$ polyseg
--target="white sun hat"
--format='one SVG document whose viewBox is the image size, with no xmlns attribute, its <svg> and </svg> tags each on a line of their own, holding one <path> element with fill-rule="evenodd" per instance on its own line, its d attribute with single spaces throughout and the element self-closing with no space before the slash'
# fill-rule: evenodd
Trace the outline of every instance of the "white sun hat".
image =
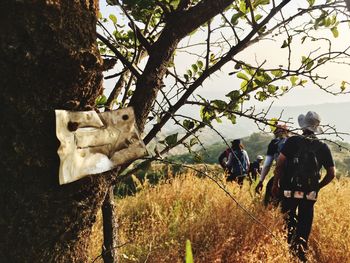
<svg viewBox="0 0 350 263">
<path fill-rule="evenodd" d="M 301 113 L 298 117 L 298 121 L 299 125 L 302 129 L 305 129 L 311 131 L 315 133 L 322 133 L 323 131 L 321 127 L 319 126 L 321 121 L 320 115 L 313 111 L 308 111 L 306 115 L 302 114 Z"/>
</svg>

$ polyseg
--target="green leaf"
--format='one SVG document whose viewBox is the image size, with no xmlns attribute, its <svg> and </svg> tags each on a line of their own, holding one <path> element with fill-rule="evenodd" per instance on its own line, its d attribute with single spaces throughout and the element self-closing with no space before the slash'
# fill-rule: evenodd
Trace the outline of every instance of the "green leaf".
<svg viewBox="0 0 350 263">
<path fill-rule="evenodd" d="M 251 76 L 255 75 L 255 70 L 250 67 L 246 65 L 242 66 L 242 67 L 246 73 L 250 75 Z"/>
<path fill-rule="evenodd" d="M 272 69 L 271 74 L 277 78 L 281 77 L 283 75 L 283 71 L 279 69 L 277 70 L 273 70 Z"/>
<path fill-rule="evenodd" d="M 108 5 L 117 5 L 118 3 L 118 1 L 116 0 L 108 0 L 106 1 Z"/>
<path fill-rule="evenodd" d="M 239 72 L 239 74 L 238 72 L 236 76 L 241 79 L 248 81 L 251 79 L 248 77 L 248 76 L 241 72 Z"/>
<path fill-rule="evenodd" d="M 323 57 L 325 58 L 318 59 L 317 63 L 320 64 L 321 64 L 327 61 L 329 59 L 327 57 Z"/>
<path fill-rule="evenodd" d="M 192 64 L 191 67 L 194 73 L 196 73 L 198 70 L 198 66 L 196 64 Z"/>
<path fill-rule="evenodd" d="M 285 48 L 289 46 L 288 42 L 285 40 L 284 40 L 282 45 L 281 48 Z"/>
<path fill-rule="evenodd" d="M 190 78 L 188 74 L 184 74 L 184 79 L 185 77 L 186 82 L 188 82 Z"/>
<path fill-rule="evenodd" d="M 263 16 L 260 14 L 256 14 L 258 15 L 255 15 L 254 19 L 255 17 L 255 21 L 259 21 Z"/>
<path fill-rule="evenodd" d="M 340 88 L 342 92 L 346 89 L 346 86 L 347 82 L 346 81 L 342 81 L 341 84 Z"/>
<path fill-rule="evenodd" d="M 325 27 L 329 27 L 331 24 L 331 18 L 329 17 L 325 19 L 324 25 Z"/>
<path fill-rule="evenodd" d="M 203 157 L 199 154 L 195 152 L 194 155 L 194 162 L 197 163 L 202 163 L 203 161 Z M 188 261 L 189 263 L 193 263 L 193 258 L 192 256 L 192 261 Z M 186 254 L 186 259 L 187 257 L 187 252 Z M 190 257 L 189 258 L 190 260 Z"/>
<path fill-rule="evenodd" d="M 240 92 L 238 90 L 234 90 L 230 92 L 225 96 L 228 97 L 233 101 L 236 101 L 239 97 L 240 96 Z"/>
<path fill-rule="evenodd" d="M 243 81 L 242 81 L 240 86 L 241 90 L 245 91 L 247 88 L 249 82 L 245 80 Z"/>
<path fill-rule="evenodd" d="M 202 106 L 200 110 L 200 116 L 203 122 L 210 123 L 212 119 L 215 114 L 214 111 L 210 110 L 209 111 L 207 107 Z"/>
<path fill-rule="evenodd" d="M 289 89 L 289 87 L 287 86 L 282 86 L 281 88 L 283 92 L 287 92 Z"/>
<path fill-rule="evenodd" d="M 236 116 L 234 114 L 230 114 L 232 115 L 227 116 L 229 120 L 230 120 L 232 124 L 236 124 Z"/>
<path fill-rule="evenodd" d="M 199 143 L 197 138 L 191 138 L 190 143 L 190 145 L 191 147 Z"/>
<path fill-rule="evenodd" d="M 244 14 L 248 11 L 246 5 L 246 1 L 245 0 L 241 0 L 238 9 L 239 7 L 239 11 L 240 11 Z"/>
<path fill-rule="evenodd" d="M 225 101 L 219 100 L 214 100 L 210 102 L 216 107 L 216 109 L 217 107 L 219 111 L 223 111 L 226 110 L 227 106 L 227 103 Z"/>
<path fill-rule="evenodd" d="M 220 118 L 216 117 L 215 119 L 218 123 L 222 123 L 222 120 Z"/>
<path fill-rule="evenodd" d="M 170 135 L 165 138 L 164 140 L 168 146 L 174 146 L 177 142 L 178 133 L 177 133 Z"/>
<path fill-rule="evenodd" d="M 266 5 L 270 3 L 270 0 L 256 0 L 253 4 L 254 8 L 258 7 L 260 5 Z"/>
<path fill-rule="evenodd" d="M 237 71 L 238 70 L 242 68 L 242 63 L 241 62 L 237 62 L 234 67 Z"/>
<path fill-rule="evenodd" d="M 307 0 L 309 4 L 310 7 L 314 5 L 315 1 L 316 0 Z"/>
<path fill-rule="evenodd" d="M 230 21 L 232 25 L 237 25 L 238 23 L 238 19 L 242 17 L 244 14 L 245 13 L 239 12 L 233 15 L 232 16 Z"/>
<path fill-rule="evenodd" d="M 278 87 L 274 85 L 268 85 L 268 92 L 271 94 L 275 94 L 275 93 L 278 89 Z"/>
<path fill-rule="evenodd" d="M 105 95 L 101 95 L 97 97 L 95 101 L 96 106 L 99 108 L 104 107 L 107 102 L 107 97 Z"/>
<path fill-rule="evenodd" d="M 276 126 L 278 123 L 278 118 L 272 118 L 268 121 L 269 125 L 269 126 L 271 130 L 271 132 L 272 132 L 276 130 Z"/>
<path fill-rule="evenodd" d="M 215 64 L 217 61 L 217 59 L 216 59 L 214 54 L 212 52 L 210 55 L 210 62 L 211 64 Z"/>
<path fill-rule="evenodd" d="M 306 70 L 310 70 L 313 66 L 314 65 L 314 61 L 312 60 L 311 60 L 307 63 L 306 68 Z"/>
<path fill-rule="evenodd" d="M 191 67 L 194 73 L 198 73 L 197 72 L 198 70 L 198 66 L 196 64 L 192 64 Z M 195 75 L 196 74 L 194 74 L 194 75 Z"/>
<path fill-rule="evenodd" d="M 255 96 L 256 99 L 260 101 L 264 101 L 265 100 L 269 97 L 266 92 L 262 91 L 258 91 Z"/>
<path fill-rule="evenodd" d="M 292 85 L 292 86 L 296 86 L 296 81 L 297 83 L 298 77 L 296 76 L 292 76 L 290 77 L 290 81 Z"/>
<path fill-rule="evenodd" d="M 193 75 L 192 71 L 188 69 L 186 72 L 187 72 L 187 75 L 191 78 Z"/>
<path fill-rule="evenodd" d="M 302 64 L 304 64 L 306 68 L 306 70 L 310 70 L 314 64 L 314 61 L 308 57 L 302 56 Z"/>
<path fill-rule="evenodd" d="M 202 61 L 197 61 L 197 65 L 199 69 L 202 69 L 203 67 L 204 66 Z"/>
<path fill-rule="evenodd" d="M 299 80 L 301 81 L 297 84 L 300 86 L 303 86 L 303 88 L 305 83 L 306 85 L 307 81 L 308 80 L 303 79 L 305 80 Z"/>
<path fill-rule="evenodd" d="M 111 14 L 110 13 L 109 18 L 114 24 L 117 24 L 117 17 L 115 15 Z"/>
<path fill-rule="evenodd" d="M 193 128 L 195 124 L 194 123 L 193 121 L 189 120 L 184 120 L 183 122 L 183 126 L 187 129 L 189 130 Z"/>
<path fill-rule="evenodd" d="M 331 31 L 335 39 L 336 38 L 339 36 L 339 32 L 336 26 L 332 28 L 331 27 Z"/>
</svg>

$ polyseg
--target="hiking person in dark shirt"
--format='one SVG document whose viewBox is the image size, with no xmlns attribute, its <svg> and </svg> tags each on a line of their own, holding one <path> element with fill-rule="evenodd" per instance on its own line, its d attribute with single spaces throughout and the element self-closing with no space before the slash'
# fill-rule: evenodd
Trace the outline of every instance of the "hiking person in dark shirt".
<svg viewBox="0 0 350 263">
<path fill-rule="evenodd" d="M 272 192 L 275 197 L 280 194 L 284 195 L 281 202 L 282 211 L 285 216 L 288 232 L 288 242 L 293 253 L 298 256 L 301 261 L 306 262 L 307 260 L 305 253 L 307 249 L 308 238 L 310 233 L 313 219 L 314 207 L 319 191 L 322 188 L 332 181 L 335 175 L 335 167 L 332 155 L 328 146 L 324 143 L 318 140 L 315 134 L 319 134 L 323 130 L 319 127 L 320 121 L 320 116 L 315 112 L 310 111 L 305 115 L 301 114 L 298 118 L 299 124 L 303 131 L 303 136 L 293 136 L 288 139 L 284 145 L 278 158 L 273 184 Z M 321 177 L 320 172 L 321 167 L 325 168 L 326 174 L 319 183 Z"/>
<path fill-rule="evenodd" d="M 289 135 L 289 133 L 286 125 L 281 123 L 279 124 L 277 123 L 273 132 L 275 137 L 276 138 L 272 139 L 268 146 L 266 157 L 263 166 L 259 182 L 255 189 L 258 194 L 262 189 L 264 180 L 268 174 L 273 163 L 273 161 L 277 161 L 278 156 L 281 150 Z M 266 188 L 264 200 L 265 207 L 270 203 L 278 205 L 280 198 L 273 198 L 271 191 L 273 183 L 273 176 L 268 182 Z"/>
<path fill-rule="evenodd" d="M 251 181 L 255 181 L 258 177 L 258 174 L 260 177 L 262 169 L 261 163 L 263 159 L 264 159 L 262 155 L 258 155 L 256 160 L 250 164 L 249 173 L 249 178 Z"/>
<path fill-rule="evenodd" d="M 236 181 L 239 185 L 242 185 L 244 179 L 247 175 L 249 170 L 250 163 L 249 161 L 249 157 L 247 153 L 244 149 L 244 147 L 241 143 L 240 139 L 237 139 L 232 141 L 232 145 L 229 151 L 227 161 L 223 164 L 224 168 L 228 170 L 229 174 L 230 175 L 226 178 L 228 182 L 232 181 Z"/>
</svg>

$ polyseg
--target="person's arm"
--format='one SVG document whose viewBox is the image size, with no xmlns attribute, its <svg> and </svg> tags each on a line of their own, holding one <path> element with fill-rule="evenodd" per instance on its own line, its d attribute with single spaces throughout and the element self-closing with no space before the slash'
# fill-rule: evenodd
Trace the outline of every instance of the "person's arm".
<svg viewBox="0 0 350 263">
<path fill-rule="evenodd" d="M 262 170 L 260 176 L 259 182 L 255 189 L 257 193 L 261 191 L 263 186 L 263 182 L 265 178 L 269 172 L 273 162 L 273 156 L 269 155 L 267 155 L 264 162 Z"/>
<path fill-rule="evenodd" d="M 328 184 L 334 179 L 335 175 L 335 167 L 333 166 L 326 168 L 326 174 L 319 184 L 319 189 L 320 189 L 327 185 Z"/>
<path fill-rule="evenodd" d="M 334 179 L 335 175 L 335 164 L 333 158 L 333 157 L 329 148 L 325 143 L 324 146 L 323 153 L 324 159 L 323 166 L 326 170 L 326 174 L 323 178 L 319 184 L 319 190 L 328 184 Z"/>
<path fill-rule="evenodd" d="M 269 172 L 273 162 L 273 156 L 267 155 L 264 162 L 260 177 L 260 182 L 262 183 Z"/>
<path fill-rule="evenodd" d="M 282 153 L 280 153 L 278 158 L 277 160 L 276 167 L 274 173 L 274 177 L 272 191 L 273 196 L 276 197 L 279 195 L 279 181 L 283 178 L 284 174 L 284 169 L 285 163 L 287 159 L 285 155 Z"/>
<path fill-rule="evenodd" d="M 249 157 L 247 151 L 243 150 L 245 151 L 243 151 L 244 157 L 246 160 L 246 168 L 245 166 L 247 172 L 248 171 L 249 171 L 250 166 L 250 162 Z"/>
<path fill-rule="evenodd" d="M 231 166 L 233 162 L 234 155 L 231 149 L 228 157 L 228 159 L 225 164 L 226 167 L 231 167 Z"/>
<path fill-rule="evenodd" d="M 224 160 L 226 156 L 226 151 L 225 151 L 221 153 L 218 159 L 219 163 L 222 167 L 223 168 L 225 169 L 225 161 Z"/>
</svg>

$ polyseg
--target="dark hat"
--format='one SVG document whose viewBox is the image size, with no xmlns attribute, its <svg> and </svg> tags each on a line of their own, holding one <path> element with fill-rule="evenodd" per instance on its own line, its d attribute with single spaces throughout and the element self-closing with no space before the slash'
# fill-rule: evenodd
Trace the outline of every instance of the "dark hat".
<svg viewBox="0 0 350 263">
<path fill-rule="evenodd" d="M 235 145 L 239 145 L 241 142 L 241 140 L 239 139 L 235 139 L 232 141 L 230 142 Z"/>
</svg>

